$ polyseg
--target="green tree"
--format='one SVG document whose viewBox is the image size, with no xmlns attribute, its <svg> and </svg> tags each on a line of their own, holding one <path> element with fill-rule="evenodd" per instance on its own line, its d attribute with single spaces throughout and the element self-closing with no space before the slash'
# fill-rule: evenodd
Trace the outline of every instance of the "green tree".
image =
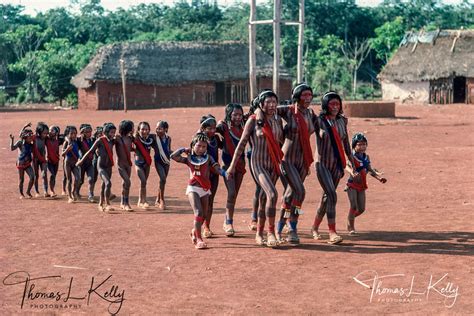
<svg viewBox="0 0 474 316">
<path fill-rule="evenodd" d="M 43 30 L 39 25 L 22 25 L 17 27 L 14 31 L 8 31 L 4 34 L 4 38 L 12 48 L 16 58 L 16 62 L 8 65 L 9 70 L 15 72 L 19 72 L 23 74 L 25 79 L 23 83 L 26 89 L 27 97 L 27 101 L 38 101 L 39 97 L 38 88 L 38 65 L 37 52 L 42 46 L 49 36 L 49 30 Z"/>
<path fill-rule="evenodd" d="M 371 47 L 375 50 L 377 58 L 381 59 L 385 65 L 386 64 L 398 47 L 400 42 L 404 35 L 405 31 L 403 23 L 403 19 L 401 17 L 397 17 L 394 21 L 384 23 L 383 25 L 375 29 L 376 37 L 370 40 Z"/>
<path fill-rule="evenodd" d="M 322 93 L 328 90 L 337 90 L 343 95 L 350 91 L 351 77 L 346 59 L 342 53 L 343 40 L 333 35 L 327 35 L 319 40 L 319 49 L 313 52 L 309 52 L 307 56 L 307 76 L 312 85 L 317 92 Z"/>
</svg>

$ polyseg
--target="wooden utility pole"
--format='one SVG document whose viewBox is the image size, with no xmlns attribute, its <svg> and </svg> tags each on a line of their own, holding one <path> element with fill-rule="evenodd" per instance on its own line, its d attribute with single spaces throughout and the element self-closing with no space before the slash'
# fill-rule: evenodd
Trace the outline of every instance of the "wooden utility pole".
<svg viewBox="0 0 474 316">
<path fill-rule="evenodd" d="M 256 36 L 255 31 L 256 27 L 254 23 L 256 16 L 256 0 L 251 0 L 250 7 L 249 31 L 249 71 L 250 89 L 250 93 L 249 98 L 254 98 L 257 93 L 256 70 L 256 50 L 255 52 Z"/>
<path fill-rule="evenodd" d="M 305 2 L 304 0 L 300 0 L 299 15 L 299 31 L 298 36 L 297 69 L 297 82 L 299 83 L 303 81 L 304 73 L 303 65 L 304 35 L 304 26 L 305 22 L 304 9 Z"/>
<path fill-rule="evenodd" d="M 120 59 L 119 61 L 120 63 L 121 75 L 123 92 L 123 96 L 124 112 L 127 112 L 127 106 L 126 89 L 125 73 L 124 66 L 124 59 Z"/>
<path fill-rule="evenodd" d="M 274 50 L 273 65 L 273 92 L 278 95 L 279 93 L 279 81 L 280 73 L 279 69 L 280 65 L 280 42 L 281 30 L 280 32 L 281 24 L 280 26 L 281 20 L 281 0 L 274 0 L 274 8 L 273 31 Z"/>
<path fill-rule="evenodd" d="M 303 63 L 303 52 L 304 30 L 304 0 L 300 0 L 299 17 L 298 22 L 286 21 L 281 21 L 281 0 L 274 0 L 274 13 L 273 20 L 256 20 L 256 0 L 250 0 L 249 39 L 249 63 L 250 97 L 253 98 L 256 94 L 257 87 L 256 80 L 256 61 L 255 34 L 256 32 L 255 25 L 260 24 L 273 24 L 273 30 L 274 51 L 273 68 L 273 90 L 278 96 L 279 84 L 280 48 L 281 24 L 286 25 L 295 25 L 299 26 L 298 43 L 297 76 L 297 81 L 302 82 L 304 76 Z"/>
</svg>

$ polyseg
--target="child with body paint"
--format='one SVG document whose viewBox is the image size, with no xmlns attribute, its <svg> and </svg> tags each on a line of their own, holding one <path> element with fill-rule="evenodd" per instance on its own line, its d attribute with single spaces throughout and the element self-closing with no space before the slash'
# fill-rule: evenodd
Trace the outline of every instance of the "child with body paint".
<svg viewBox="0 0 474 316">
<path fill-rule="evenodd" d="M 83 162 L 80 166 L 80 172 L 81 180 L 79 186 L 79 192 L 82 185 L 84 183 L 85 177 L 87 174 L 88 184 L 88 202 L 95 203 L 94 197 L 95 177 L 94 163 L 93 165 L 94 154 L 93 152 L 86 156 L 85 155 L 89 150 L 94 143 L 95 139 L 92 138 L 92 126 L 89 124 L 81 124 L 80 128 L 79 149 L 81 156 L 81 161 L 84 157 Z"/>
<path fill-rule="evenodd" d="M 219 138 L 216 134 L 216 128 L 217 122 L 214 116 L 210 114 L 206 115 L 208 116 L 203 116 L 200 121 L 200 132 L 204 133 L 208 138 L 208 146 L 207 151 L 209 155 L 213 158 L 215 162 L 218 162 L 218 149 L 222 148 L 222 144 Z M 210 173 L 211 190 L 211 194 L 209 198 L 209 205 L 206 218 L 205 218 L 203 235 L 206 239 L 212 237 L 213 233 L 210 228 L 210 224 L 213 213 L 213 209 L 214 199 L 217 192 L 219 181 L 219 176 L 216 174 Z"/>
<path fill-rule="evenodd" d="M 68 198 L 68 203 L 72 203 L 78 200 L 78 191 L 80 180 L 80 171 L 76 164 L 79 159 L 80 154 L 79 151 L 79 144 L 77 138 L 77 128 L 74 126 L 68 126 L 67 129 L 68 132 L 64 143 L 62 152 L 61 156 L 64 157 L 64 172 L 65 172 L 67 181 L 66 190 Z"/>
<path fill-rule="evenodd" d="M 256 187 L 254 195 L 252 201 L 252 205 L 251 222 L 247 227 L 252 231 L 257 231 L 258 223 L 258 216 L 259 212 L 264 212 L 263 206 L 259 202 L 261 198 L 261 194 L 263 194 L 261 187 L 258 182 L 253 172 L 252 168 L 249 168 L 251 176 L 255 183 Z M 249 112 L 244 115 L 244 126 L 250 116 L 254 114 L 258 107 L 259 100 L 258 95 L 252 100 L 249 110 Z M 249 166 L 251 163 L 252 148 L 249 145 L 246 154 Z"/>
<path fill-rule="evenodd" d="M 25 172 L 28 176 L 29 180 L 26 193 L 27 198 L 32 198 L 31 191 L 34 184 L 35 178 L 34 170 L 31 165 L 33 159 L 32 155 L 33 151 L 33 132 L 30 128 L 31 122 L 23 127 L 19 134 L 20 141 L 19 139 L 15 144 L 14 141 L 14 136 L 11 134 L 9 135 L 11 140 L 10 143 L 11 152 L 18 148 L 18 157 L 16 162 L 16 166 L 18 170 L 19 176 L 19 185 L 20 199 L 25 198 L 23 188 L 24 182 L 24 178 Z"/>
<path fill-rule="evenodd" d="M 65 196 L 67 195 L 67 180 L 65 164 L 65 159 L 62 160 L 63 172 L 62 191 L 62 195 Z M 62 138 L 62 145 L 64 145 L 64 141 L 65 142 L 68 135 L 69 135 L 69 131 L 72 126 L 71 125 L 67 125 L 65 128 L 64 133 L 60 139 Z M 62 158 L 62 154 L 61 152 L 61 156 Z"/>
<path fill-rule="evenodd" d="M 129 195 L 131 184 L 131 172 L 133 164 L 131 158 L 131 154 L 133 141 L 134 125 L 133 121 L 127 120 L 122 120 L 119 125 L 119 135 L 116 136 L 115 141 L 115 147 L 118 159 L 117 160 L 117 165 L 119 173 L 122 179 L 122 196 L 120 205 L 121 209 L 128 211 L 134 211 L 130 205 L 129 200 Z"/>
<path fill-rule="evenodd" d="M 236 103 L 230 103 L 225 108 L 225 119 L 217 124 L 217 131 L 223 138 L 222 157 L 223 165 L 224 163 L 223 169 L 227 170 L 232 160 L 236 147 L 238 144 L 242 135 L 243 129 L 243 109 L 241 105 Z M 233 219 L 235 207 L 235 203 L 246 171 L 245 166 L 245 158 L 243 153 L 237 163 L 236 170 L 232 178 L 224 180 L 227 190 L 226 216 L 223 227 L 227 237 L 230 237 L 234 235 Z"/>
<path fill-rule="evenodd" d="M 255 115 L 250 116 L 246 123 L 241 139 L 236 149 L 231 163 L 227 171 L 229 179 L 235 174 L 238 161 L 239 161 L 247 143 L 250 140 L 252 151 L 250 167 L 256 179 L 264 192 L 260 201 L 260 203 L 265 205 L 265 212 L 259 212 L 258 226 L 256 237 L 256 243 L 260 245 L 266 244 L 269 247 L 275 247 L 279 245 L 275 235 L 275 227 L 276 205 L 278 198 L 278 193 L 275 185 L 280 175 L 280 165 L 283 154 L 280 148 L 283 138 L 283 131 L 281 119 L 276 114 L 276 109 L 278 102 L 278 97 L 273 91 L 263 90 L 259 96 L 259 107 L 256 111 Z M 265 225 L 266 217 L 268 217 L 268 227 L 267 240 L 264 239 L 263 232 Z"/>
<path fill-rule="evenodd" d="M 369 174 L 378 180 L 382 183 L 386 183 L 387 179 L 381 176 L 383 174 L 372 168 L 369 156 L 365 153 L 368 145 L 367 139 L 363 133 L 356 133 L 353 137 L 351 142 L 353 153 L 355 170 L 349 163 L 345 169 L 349 172 L 350 176 L 347 182 L 346 189 L 350 203 L 350 208 L 348 216 L 348 221 L 347 228 L 350 236 L 359 236 L 355 229 L 355 218 L 361 215 L 365 211 L 366 199 L 365 192 L 368 188 L 366 175 Z"/>
<path fill-rule="evenodd" d="M 33 139 L 34 143 L 33 150 L 33 169 L 35 173 L 35 182 L 34 184 L 36 195 L 39 196 L 39 170 L 41 170 L 41 176 L 43 183 L 44 197 L 50 197 L 48 190 L 47 163 L 46 152 L 46 142 L 49 132 L 49 127 L 43 122 L 38 122 L 36 129 L 36 134 Z"/>
<path fill-rule="evenodd" d="M 98 169 L 98 173 L 102 181 L 99 203 L 99 210 L 104 211 L 112 211 L 113 209 L 110 202 L 111 189 L 112 185 L 111 181 L 112 175 L 112 167 L 114 166 L 113 149 L 115 141 L 114 137 L 116 132 L 116 127 L 111 123 L 107 123 L 104 127 L 104 135 L 97 139 L 91 147 L 76 164 L 77 166 L 81 166 L 87 158 L 88 155 L 96 151 L 98 156 L 97 165 Z"/>
<path fill-rule="evenodd" d="M 47 167 L 50 174 L 49 181 L 49 188 L 51 193 L 51 197 L 56 197 L 57 195 L 55 191 L 56 178 L 59 167 L 60 160 L 59 147 L 64 143 L 64 138 L 60 136 L 60 128 L 54 125 L 49 128 L 49 134 L 46 140 L 47 158 Z"/>
<path fill-rule="evenodd" d="M 189 167 L 190 177 L 186 191 L 192 208 L 194 213 L 194 227 L 191 232 L 191 238 L 196 249 L 202 249 L 207 248 L 207 244 L 203 241 L 201 233 L 202 226 L 207 214 L 209 203 L 209 198 L 211 194 L 211 187 L 210 176 L 211 172 L 226 176 L 225 170 L 221 169 L 218 164 L 207 151 L 209 138 L 203 133 L 197 133 L 192 139 L 190 148 L 180 148 L 171 154 L 171 158 L 177 162 L 185 164 Z"/>
<path fill-rule="evenodd" d="M 146 192 L 147 180 L 149 176 L 151 163 L 152 163 L 151 150 L 155 145 L 155 137 L 150 134 L 150 126 L 148 122 L 139 122 L 137 130 L 133 141 L 135 146 L 135 166 L 140 182 L 140 190 L 138 203 L 138 207 L 145 209 L 149 207 L 146 196 Z"/>
<path fill-rule="evenodd" d="M 320 206 L 317 210 L 314 222 L 312 228 L 313 239 L 323 239 L 319 232 L 319 227 L 325 214 L 327 214 L 329 233 L 329 238 L 328 243 L 333 244 L 340 244 L 344 239 L 336 232 L 336 211 L 337 195 L 336 190 L 340 180 L 343 177 L 346 164 L 346 154 L 351 165 L 354 165 L 353 158 L 349 142 L 347 126 L 348 122 L 347 118 L 343 115 L 342 106 L 342 99 L 336 92 L 330 91 L 323 95 L 322 100 L 321 111 L 318 116 L 314 116 L 313 123 L 315 127 L 315 131 L 317 147 L 317 153 L 316 172 L 318 180 L 323 190 Z"/>
<path fill-rule="evenodd" d="M 277 236 L 279 240 L 282 240 L 281 235 L 286 222 L 289 218 L 289 228 L 287 241 L 291 244 L 299 244 L 299 238 L 297 232 L 297 225 L 299 216 L 303 213 L 301 209 L 305 198 L 305 192 L 304 181 L 309 173 L 310 167 L 313 161 L 313 156 L 309 138 L 315 129 L 313 123 L 314 112 L 309 107 L 313 98 L 313 93 L 312 88 L 305 83 L 301 83 L 292 89 L 292 105 L 282 105 L 277 108 L 278 115 L 282 117 L 286 124 L 284 129 L 285 139 L 282 149 L 284 155 L 282 161 L 281 167 L 282 173 L 288 184 L 285 189 L 279 223 L 278 222 Z"/>
<path fill-rule="evenodd" d="M 171 138 L 168 134 L 169 124 L 165 121 L 159 121 L 156 126 L 156 136 L 154 152 L 155 152 L 154 159 L 155 167 L 159 177 L 159 187 L 156 202 L 155 200 L 155 205 L 159 207 L 161 210 L 165 210 L 166 206 L 164 196 L 166 181 L 169 171 L 170 166 L 171 142 Z"/>
</svg>

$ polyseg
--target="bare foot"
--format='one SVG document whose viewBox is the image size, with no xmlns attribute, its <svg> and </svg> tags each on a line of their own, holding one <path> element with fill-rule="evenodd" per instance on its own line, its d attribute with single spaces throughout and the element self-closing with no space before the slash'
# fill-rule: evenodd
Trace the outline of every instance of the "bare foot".
<svg viewBox="0 0 474 316">
<path fill-rule="evenodd" d="M 56 197 L 57 195 L 52 189 L 51 192 L 51 197 Z"/>
</svg>

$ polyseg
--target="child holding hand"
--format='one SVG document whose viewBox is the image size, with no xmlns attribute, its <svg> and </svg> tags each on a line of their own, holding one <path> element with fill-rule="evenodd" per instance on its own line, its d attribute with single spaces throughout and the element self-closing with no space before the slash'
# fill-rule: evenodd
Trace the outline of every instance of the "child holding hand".
<svg viewBox="0 0 474 316">
<path fill-rule="evenodd" d="M 207 244 L 202 240 L 201 230 L 209 208 L 209 200 L 211 193 L 211 186 L 210 175 L 212 171 L 215 174 L 219 174 L 224 177 L 226 176 L 225 170 L 221 169 L 216 161 L 207 152 L 209 139 L 206 134 L 199 132 L 193 137 L 190 148 L 180 148 L 171 154 L 171 159 L 177 162 L 185 164 L 189 167 L 190 177 L 186 191 L 192 208 L 194 213 L 194 227 L 191 232 L 191 238 L 196 249 L 203 249 L 207 248 Z"/>
<path fill-rule="evenodd" d="M 366 177 L 367 173 L 374 177 L 382 183 L 386 183 L 387 179 L 381 176 L 383 174 L 372 168 L 369 157 L 366 153 L 367 145 L 367 139 L 363 133 L 356 133 L 352 139 L 352 146 L 354 161 L 354 167 L 353 169 L 349 163 L 346 168 L 350 175 L 348 180 L 346 189 L 350 203 L 350 208 L 348 216 L 348 222 L 347 227 L 350 236 L 359 236 L 355 229 L 355 218 L 361 215 L 365 210 L 366 199 L 365 192 L 368 187 Z"/>
</svg>

